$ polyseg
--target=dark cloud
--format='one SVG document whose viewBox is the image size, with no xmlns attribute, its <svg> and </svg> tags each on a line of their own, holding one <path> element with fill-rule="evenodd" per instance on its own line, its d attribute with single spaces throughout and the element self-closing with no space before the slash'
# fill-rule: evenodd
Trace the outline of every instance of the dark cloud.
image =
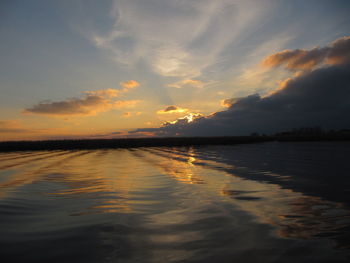
<svg viewBox="0 0 350 263">
<path fill-rule="evenodd" d="M 169 106 L 164 109 L 164 112 L 167 112 L 176 110 L 179 108 L 177 106 L 171 105 L 173 106 Z"/>
<path fill-rule="evenodd" d="M 40 103 L 30 108 L 25 109 L 25 113 L 43 114 L 48 115 L 87 115 L 91 114 L 91 111 L 97 107 L 102 107 L 105 103 L 104 99 L 99 96 L 89 95 L 81 99 L 75 98 L 64 101 L 54 102 L 50 102 Z"/>
<path fill-rule="evenodd" d="M 181 108 L 177 106 L 173 105 L 169 105 L 171 106 L 167 106 L 165 109 L 157 111 L 157 114 L 168 114 L 179 113 L 183 113 L 188 111 L 188 109 Z"/>
<path fill-rule="evenodd" d="M 326 129 L 335 129 L 350 128 L 350 64 L 349 60 L 350 48 L 350 37 L 337 40 L 327 47 L 328 51 L 327 55 L 324 59 L 333 61 L 285 81 L 282 88 L 265 97 L 255 94 L 241 98 L 227 100 L 228 110 L 218 112 L 206 117 L 199 117 L 190 122 L 183 120 L 179 122 L 167 123 L 159 128 L 138 129 L 137 132 L 153 132 L 158 135 L 169 136 L 179 135 L 188 136 L 246 135 L 253 132 L 266 133 L 272 133 L 301 127 L 320 126 Z M 309 56 L 304 56 L 298 60 L 299 65 L 306 65 L 308 60 L 311 64 L 321 60 L 318 52 L 310 51 Z"/>
<path fill-rule="evenodd" d="M 38 114 L 52 116 L 88 116 L 114 109 L 134 106 L 138 101 L 127 101 L 115 100 L 114 98 L 118 96 L 120 92 L 125 92 L 136 84 L 132 83 L 127 83 L 127 86 L 121 91 L 114 89 L 101 90 L 93 91 L 86 91 L 82 98 L 74 98 L 56 102 L 44 102 L 37 104 L 30 108 L 25 109 L 22 113 L 29 114 Z"/>
</svg>

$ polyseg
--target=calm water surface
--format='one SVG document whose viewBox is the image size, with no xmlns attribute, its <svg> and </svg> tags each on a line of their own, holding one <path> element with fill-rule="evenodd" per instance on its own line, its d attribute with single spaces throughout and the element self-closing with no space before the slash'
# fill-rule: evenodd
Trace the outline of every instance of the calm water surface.
<svg viewBox="0 0 350 263">
<path fill-rule="evenodd" d="M 273 143 L 227 146 L 121 149 L 114 150 L 25 152 L 0 153 L 0 259 L 2 263 L 11 262 L 309 262 L 350 262 L 350 176 L 349 171 L 350 142 L 325 143 Z"/>
</svg>

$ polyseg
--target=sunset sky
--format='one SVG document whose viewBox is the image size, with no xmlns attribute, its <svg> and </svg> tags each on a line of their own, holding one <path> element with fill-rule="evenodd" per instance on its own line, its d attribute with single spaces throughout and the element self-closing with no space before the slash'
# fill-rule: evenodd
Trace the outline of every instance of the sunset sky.
<svg viewBox="0 0 350 263">
<path fill-rule="evenodd" d="M 6 0 L 0 2 L 0 140 L 22 140 L 68 138 L 104 138 L 119 137 L 195 135 L 239 135 L 254 132 L 272 132 L 305 126 L 318 125 L 327 128 L 350 128 L 350 16 L 350 1 L 331 0 L 327 1 L 207 0 L 134 0 L 102 1 L 26 1 Z"/>
</svg>

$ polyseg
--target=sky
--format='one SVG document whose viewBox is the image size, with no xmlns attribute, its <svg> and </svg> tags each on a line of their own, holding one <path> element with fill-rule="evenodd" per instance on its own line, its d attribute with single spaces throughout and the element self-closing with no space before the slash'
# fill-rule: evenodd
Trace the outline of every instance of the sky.
<svg viewBox="0 0 350 263">
<path fill-rule="evenodd" d="M 301 127 L 321 126 L 327 129 L 350 128 L 350 49 L 350 2 L 346 0 L 289 1 L 265 0 L 157 0 L 75 1 L 34 0 L 30 1 L 0 0 L 0 140 L 38 140 L 68 138 L 103 138 L 161 136 L 198 136 L 245 135 L 253 132 L 270 133 Z"/>
</svg>

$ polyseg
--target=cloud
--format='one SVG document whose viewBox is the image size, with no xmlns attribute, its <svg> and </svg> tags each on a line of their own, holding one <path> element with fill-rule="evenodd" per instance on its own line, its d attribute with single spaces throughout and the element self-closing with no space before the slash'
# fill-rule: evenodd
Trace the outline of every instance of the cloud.
<svg viewBox="0 0 350 263">
<path fill-rule="evenodd" d="M 246 33 L 248 27 L 260 20 L 266 10 L 266 4 L 262 5 L 256 2 L 248 1 L 237 1 L 233 4 L 228 0 L 176 1 L 169 1 L 159 0 L 149 1 L 137 0 L 135 1 L 115 1 L 110 13 L 105 15 L 113 20 L 111 28 L 103 30 L 97 26 L 82 30 L 84 34 L 97 48 L 109 51 L 113 59 L 119 64 L 130 66 L 139 65 L 140 61 L 154 72 L 162 76 L 193 78 L 202 74 L 205 69 L 218 63 L 221 59 L 224 50 L 234 41 L 239 39 L 238 35 Z M 99 24 L 100 21 L 90 21 L 90 24 Z"/>
<path fill-rule="evenodd" d="M 272 67 L 283 66 L 287 69 L 292 70 L 309 70 L 313 69 L 318 66 L 322 65 L 327 64 L 333 65 L 343 63 L 350 60 L 350 36 L 338 39 L 326 47 L 320 48 L 315 48 L 308 50 L 299 49 L 293 50 L 285 50 L 269 56 L 264 59 L 263 64 L 268 67 Z"/>
<path fill-rule="evenodd" d="M 17 139 L 16 137 L 20 134 L 20 135 L 23 140 L 23 135 L 35 135 L 48 134 L 46 133 L 51 132 L 53 131 L 49 129 L 45 129 L 36 127 L 34 128 L 24 124 L 19 120 L 0 120 L 0 134 L 4 134 L 3 135 L 4 138 L 1 138 L 0 140 Z"/>
<path fill-rule="evenodd" d="M 169 87 L 181 89 L 182 88 L 203 88 L 205 84 L 205 83 L 199 80 L 193 79 L 186 79 L 173 83 L 166 85 Z"/>
<path fill-rule="evenodd" d="M 197 119 L 201 118 L 203 115 L 200 113 L 189 113 L 189 114 L 174 121 L 170 121 L 163 123 L 163 127 L 165 127 L 169 125 L 184 125 L 192 122 Z"/>
<path fill-rule="evenodd" d="M 121 82 L 120 84 L 122 88 L 123 86 L 123 92 L 125 92 L 129 90 L 129 89 L 133 89 L 140 86 L 140 83 L 136 82 L 138 81 L 132 80 L 128 80 L 130 81 Z"/>
<path fill-rule="evenodd" d="M 163 112 L 170 112 L 175 111 L 179 108 L 177 106 L 171 105 L 173 106 L 169 106 L 165 109 L 164 110 Z"/>
<path fill-rule="evenodd" d="M 83 92 L 89 96 L 107 97 L 115 97 L 119 96 L 121 92 L 120 90 L 112 89 L 105 89 L 107 90 L 103 90 L 87 91 Z"/>
<path fill-rule="evenodd" d="M 132 116 L 132 113 L 130 112 L 124 112 L 123 115 L 124 118 L 128 118 Z"/>
<path fill-rule="evenodd" d="M 237 102 L 238 99 L 236 98 L 231 98 L 227 99 L 221 100 L 221 106 L 226 107 L 230 107 L 236 102 Z"/>
<path fill-rule="evenodd" d="M 60 117 L 71 116 L 90 116 L 95 115 L 101 112 L 105 112 L 114 109 L 134 107 L 138 102 L 137 100 L 116 100 L 115 98 L 126 92 L 130 89 L 139 86 L 138 82 L 131 80 L 126 82 L 122 82 L 121 85 L 123 89 L 119 90 L 115 89 L 111 89 L 90 91 L 86 91 L 81 98 L 71 98 L 66 100 L 54 102 L 42 102 L 35 105 L 29 108 L 27 108 L 22 112 L 25 114 L 35 114 Z"/>
<path fill-rule="evenodd" d="M 328 51 L 325 59 L 325 64 L 320 67 L 311 67 L 305 73 L 295 75 L 283 82 L 279 88 L 269 95 L 262 97 L 258 94 L 253 94 L 245 97 L 229 99 L 223 102 L 229 109 L 209 115 L 195 118 L 190 122 L 183 121 L 167 122 L 161 127 L 135 130 L 139 132 L 152 132 L 161 136 L 213 136 L 236 135 L 248 135 L 253 132 L 266 133 L 273 133 L 302 127 L 321 126 L 326 129 L 339 129 L 350 128 L 350 94 L 349 90 L 350 82 L 350 65 L 349 56 L 350 48 L 348 44 L 349 37 L 345 37 L 334 42 L 327 46 Z M 304 62 L 299 61 L 299 65 L 307 65 L 307 60 L 316 61 L 312 57 L 304 56 Z M 286 61 L 278 63 L 288 63 Z"/>
<path fill-rule="evenodd" d="M 157 114 L 170 114 L 179 113 L 183 113 L 188 111 L 188 109 L 177 107 L 179 106 L 172 105 L 171 106 L 167 106 L 165 109 L 157 111 Z"/>
<path fill-rule="evenodd" d="M 350 36 L 348 36 L 339 39 L 333 42 L 330 49 L 328 56 L 328 63 L 333 64 L 346 63 L 344 62 L 350 61 Z"/>
<path fill-rule="evenodd" d="M 89 116 L 98 114 L 98 113 L 120 108 L 131 107 L 135 105 L 138 101 L 134 100 L 130 101 L 114 101 L 105 98 L 101 96 L 93 95 L 87 95 L 82 98 L 75 98 L 57 102 L 50 102 L 40 103 L 24 110 L 23 113 L 28 114 L 39 114 L 53 116 Z"/>
<path fill-rule="evenodd" d="M 17 120 L 0 120 L 0 133 L 20 133 L 27 132 L 28 130 L 22 127 L 21 123 Z"/>
</svg>

